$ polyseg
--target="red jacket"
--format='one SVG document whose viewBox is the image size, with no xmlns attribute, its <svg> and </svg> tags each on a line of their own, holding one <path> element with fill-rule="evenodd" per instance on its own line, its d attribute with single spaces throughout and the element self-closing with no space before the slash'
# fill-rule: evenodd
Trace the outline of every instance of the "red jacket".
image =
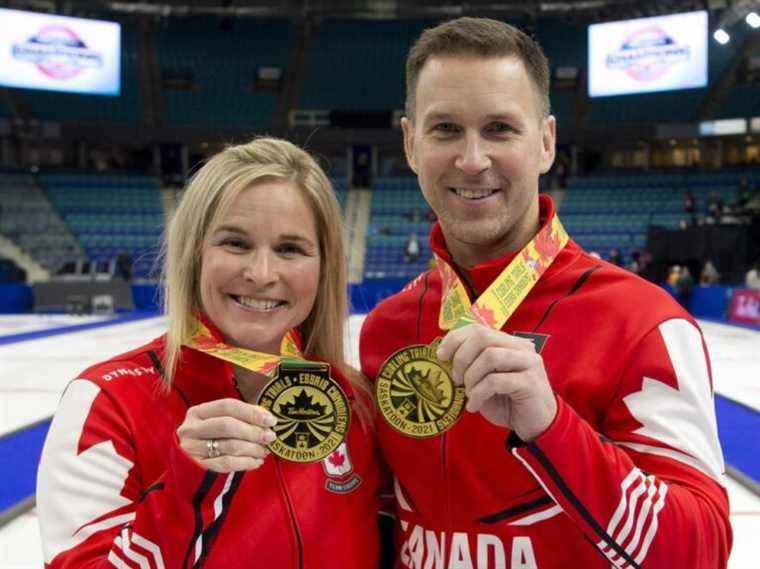
<svg viewBox="0 0 760 569">
<path fill-rule="evenodd" d="M 240 398 L 227 363 L 185 348 L 170 394 L 161 394 L 159 375 L 163 337 L 145 346 L 89 368 L 67 387 L 45 443 L 38 482 L 37 499 L 46 567 L 58 569 L 117 567 L 161 569 L 199 567 L 228 569 L 255 567 L 319 569 L 326 567 L 350 569 L 378 567 L 379 547 L 377 520 L 380 473 L 374 432 L 365 429 L 354 412 L 346 444 L 322 461 L 306 465 L 286 462 L 271 454 L 258 470 L 226 474 L 215 473 L 202 468 L 179 447 L 175 432 L 190 406 L 220 398 Z M 356 398 L 344 378 L 333 368 L 333 376 L 341 382 L 353 406 Z"/>
<path fill-rule="evenodd" d="M 589 256 L 571 240 L 502 329 L 509 333 L 528 333 L 535 339 L 558 402 L 558 412 L 549 429 L 528 445 L 476 414 L 467 413 L 448 431 L 434 438 L 415 439 L 396 432 L 380 417 L 377 425 L 382 450 L 396 478 L 399 550 L 397 568 L 597 568 L 622 567 L 712 569 L 726 566 L 731 543 L 727 496 L 723 484 L 723 460 L 717 436 L 708 355 L 698 325 L 665 292 L 622 269 Z M 380 304 L 365 321 L 360 344 L 362 369 L 370 377 L 375 377 L 387 356 L 408 345 L 428 343 L 446 333 L 437 327 L 442 283 L 435 269 L 413 280 L 403 291 Z M 476 296 L 482 293 L 512 258 L 513 254 L 467 271 Z M 438 255 L 451 262 L 439 225 L 432 227 L 431 246 Z M 550 199 L 540 198 L 543 224 L 555 214 Z"/>
</svg>

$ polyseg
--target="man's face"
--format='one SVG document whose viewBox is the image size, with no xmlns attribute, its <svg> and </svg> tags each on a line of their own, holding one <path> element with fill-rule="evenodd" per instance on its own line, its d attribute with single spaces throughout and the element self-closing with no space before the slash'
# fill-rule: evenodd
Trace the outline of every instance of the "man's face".
<svg viewBox="0 0 760 569">
<path fill-rule="evenodd" d="M 414 120 L 402 119 L 406 155 L 410 166 L 417 175 L 424 196 L 438 217 L 449 249 L 459 265 L 472 266 L 523 246 L 536 232 L 538 221 L 538 176 L 550 169 L 555 153 L 555 122 L 553 117 L 542 117 L 539 98 L 522 62 L 516 57 L 481 58 L 474 56 L 431 57 L 422 69 L 417 84 Z"/>
</svg>

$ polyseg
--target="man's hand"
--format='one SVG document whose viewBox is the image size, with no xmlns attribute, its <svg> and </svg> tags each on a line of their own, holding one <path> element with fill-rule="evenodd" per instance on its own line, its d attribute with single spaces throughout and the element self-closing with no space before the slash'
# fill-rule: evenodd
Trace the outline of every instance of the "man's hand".
<svg viewBox="0 0 760 569">
<path fill-rule="evenodd" d="M 441 342 L 437 354 L 441 361 L 452 361 L 454 383 L 463 384 L 468 398 L 466 410 L 473 413 L 479 412 L 492 423 L 513 430 L 525 443 L 534 440 L 548 428 L 557 413 L 556 400 L 546 374 L 542 358 L 536 352 L 532 341 L 489 328 L 479 324 L 471 324 L 448 333 Z"/>
</svg>

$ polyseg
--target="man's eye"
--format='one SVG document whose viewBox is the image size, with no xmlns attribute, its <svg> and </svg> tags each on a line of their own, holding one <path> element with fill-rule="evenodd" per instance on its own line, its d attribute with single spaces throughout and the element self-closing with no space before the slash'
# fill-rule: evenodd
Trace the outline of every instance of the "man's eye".
<svg viewBox="0 0 760 569">
<path fill-rule="evenodd" d="M 500 122 L 496 122 L 490 124 L 487 128 L 488 131 L 495 133 L 507 133 L 515 130 L 508 124 Z"/>
<path fill-rule="evenodd" d="M 443 133 L 452 133 L 457 131 L 457 127 L 454 123 L 446 122 L 442 122 L 444 123 L 439 123 L 435 125 L 433 130 Z"/>
</svg>

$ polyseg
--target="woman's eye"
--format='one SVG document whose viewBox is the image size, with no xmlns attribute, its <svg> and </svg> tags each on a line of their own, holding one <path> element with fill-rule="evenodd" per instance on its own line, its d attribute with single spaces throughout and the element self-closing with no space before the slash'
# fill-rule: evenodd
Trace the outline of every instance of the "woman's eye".
<svg viewBox="0 0 760 569">
<path fill-rule="evenodd" d="M 287 255 L 302 254 L 304 253 L 303 249 L 298 245 L 290 243 L 286 243 L 278 246 L 277 250 L 279 253 Z"/>
<path fill-rule="evenodd" d="M 247 244 L 244 240 L 237 238 L 228 238 L 223 240 L 221 244 L 224 246 L 233 248 L 240 249 L 246 248 Z"/>
</svg>

